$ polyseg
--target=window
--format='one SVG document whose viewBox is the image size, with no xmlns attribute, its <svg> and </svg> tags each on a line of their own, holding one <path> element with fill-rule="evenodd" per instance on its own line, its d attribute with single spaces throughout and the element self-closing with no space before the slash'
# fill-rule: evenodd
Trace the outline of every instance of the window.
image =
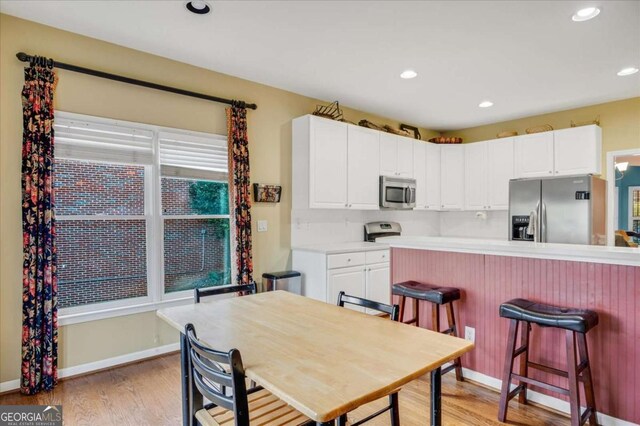
<svg viewBox="0 0 640 426">
<path fill-rule="evenodd" d="M 72 322 L 90 319 L 93 314 L 109 312 L 113 315 L 153 309 L 163 303 L 178 303 L 191 299 L 193 288 L 230 284 L 230 242 L 227 176 L 227 153 L 225 137 L 58 112 L 55 125 L 56 156 L 54 168 L 55 202 L 58 256 L 58 300 L 62 322 L 67 318 L 76 318 Z"/>
<path fill-rule="evenodd" d="M 629 190 L 628 202 L 629 204 L 629 224 L 628 229 L 636 233 L 640 233 L 640 186 L 630 186 L 628 190 Z"/>
</svg>

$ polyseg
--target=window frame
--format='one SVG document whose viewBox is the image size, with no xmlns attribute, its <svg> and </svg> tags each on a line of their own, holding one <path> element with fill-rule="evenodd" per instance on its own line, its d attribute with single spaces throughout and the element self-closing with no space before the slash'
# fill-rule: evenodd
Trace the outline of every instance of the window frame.
<svg viewBox="0 0 640 426">
<path fill-rule="evenodd" d="M 231 220 L 231 214 L 223 215 L 162 215 L 161 172 L 159 138 L 161 132 L 209 139 L 226 140 L 225 135 L 192 131 L 73 113 L 56 110 L 56 117 L 71 120 L 88 121 L 113 126 L 123 126 L 149 130 L 153 133 L 152 143 L 153 159 L 151 164 L 108 160 L 104 161 L 67 155 L 61 158 L 79 161 L 103 164 L 128 164 L 144 166 L 144 215 L 56 215 L 56 221 L 77 220 L 145 220 L 147 296 L 109 301 L 58 309 L 58 325 L 66 325 L 158 310 L 162 307 L 176 306 L 193 303 L 193 290 L 187 290 L 169 293 L 165 293 L 164 282 L 164 220 L 169 219 L 196 219 L 225 218 Z M 179 178 L 222 182 L 221 180 L 202 177 L 202 170 L 196 170 L 191 177 L 187 168 L 181 176 L 165 176 Z M 229 251 L 233 245 L 233 233 L 229 235 Z"/>
</svg>

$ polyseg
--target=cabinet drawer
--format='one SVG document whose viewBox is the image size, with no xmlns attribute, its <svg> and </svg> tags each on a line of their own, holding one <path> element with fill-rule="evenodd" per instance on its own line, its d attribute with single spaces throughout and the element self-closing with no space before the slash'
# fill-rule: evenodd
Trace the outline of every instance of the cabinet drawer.
<svg viewBox="0 0 640 426">
<path fill-rule="evenodd" d="M 390 261 L 390 250 L 380 250 L 378 251 L 372 251 L 366 252 L 366 263 L 368 264 L 388 262 Z"/>
<path fill-rule="evenodd" d="M 359 252 L 355 252 L 353 253 L 349 253 L 329 255 L 327 257 L 327 264 L 328 269 L 332 269 L 345 267 L 352 266 L 364 265 L 365 261 L 365 253 Z"/>
</svg>

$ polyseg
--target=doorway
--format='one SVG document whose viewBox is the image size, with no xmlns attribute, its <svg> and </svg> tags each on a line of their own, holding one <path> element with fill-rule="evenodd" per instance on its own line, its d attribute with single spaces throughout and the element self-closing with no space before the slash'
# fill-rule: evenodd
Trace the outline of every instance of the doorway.
<svg viewBox="0 0 640 426">
<path fill-rule="evenodd" d="M 631 149 L 633 150 L 615 151 L 607 153 L 607 244 L 611 246 L 616 245 L 616 233 L 625 233 L 630 235 L 634 233 L 640 233 L 640 149 Z M 637 242 L 640 238 L 632 236 L 631 238 Z"/>
</svg>

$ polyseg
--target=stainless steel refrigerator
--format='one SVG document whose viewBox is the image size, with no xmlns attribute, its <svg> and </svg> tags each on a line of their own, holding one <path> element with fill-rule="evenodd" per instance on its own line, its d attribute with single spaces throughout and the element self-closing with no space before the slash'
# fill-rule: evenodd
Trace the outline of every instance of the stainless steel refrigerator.
<svg viewBox="0 0 640 426">
<path fill-rule="evenodd" d="M 589 175 L 563 177 L 516 179 L 510 181 L 509 190 L 509 240 L 592 245 L 602 245 L 606 244 L 605 224 L 606 182 L 599 178 Z"/>
</svg>

